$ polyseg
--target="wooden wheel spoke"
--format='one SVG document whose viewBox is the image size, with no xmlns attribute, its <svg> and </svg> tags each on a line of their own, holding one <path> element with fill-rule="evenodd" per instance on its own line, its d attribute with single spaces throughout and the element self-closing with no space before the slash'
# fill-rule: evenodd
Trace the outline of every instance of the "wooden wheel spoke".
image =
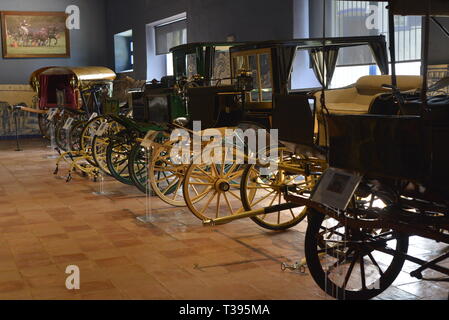
<svg viewBox="0 0 449 320">
<path fill-rule="evenodd" d="M 357 260 L 359 256 L 359 254 L 356 254 L 351 262 L 345 277 L 344 282 L 342 288 L 345 289 L 346 289 L 348 283 L 352 273 L 354 267 Z"/>
<path fill-rule="evenodd" d="M 296 217 L 294 214 L 294 213 L 292 209 L 289 209 L 290 212 L 294 220 Z"/>
<path fill-rule="evenodd" d="M 204 182 L 200 181 L 202 182 L 189 182 L 189 184 L 194 185 L 200 185 L 211 186 L 214 184 L 212 183 Z"/>
<path fill-rule="evenodd" d="M 231 215 L 234 215 L 234 212 L 228 198 L 227 197 L 225 192 L 224 194 L 223 194 L 228 207 L 230 209 L 231 213 Z"/>
<path fill-rule="evenodd" d="M 369 255 L 368 256 L 372 262 L 377 268 L 379 272 L 380 276 L 383 276 L 384 272 L 382 270 L 380 266 L 374 258 L 371 252 L 367 254 Z"/>
<path fill-rule="evenodd" d="M 366 290 L 366 286 L 365 269 L 364 256 L 361 254 L 359 258 L 360 260 L 360 272 L 362 287 L 365 291 Z"/>
<path fill-rule="evenodd" d="M 180 179 L 178 179 L 178 181 L 176 189 L 174 193 L 174 195 L 172 199 L 172 200 L 176 200 L 177 195 L 178 197 L 178 192 L 182 183 L 182 180 Z"/>
<path fill-rule="evenodd" d="M 235 198 L 239 200 L 240 202 L 241 200 L 241 199 L 238 195 L 234 194 L 234 191 L 233 193 L 230 189 L 227 193 L 228 193 L 234 197 Z"/>
<path fill-rule="evenodd" d="M 331 271 L 337 267 L 346 260 L 348 255 L 354 250 L 350 249 L 345 254 L 338 258 L 338 260 L 331 265 L 328 269 L 326 273 L 326 275 L 329 275 Z"/>
<path fill-rule="evenodd" d="M 166 194 L 173 186 L 175 186 L 176 182 L 176 180 L 175 180 L 169 184 L 162 192 L 163 195 L 167 195 Z"/>
<path fill-rule="evenodd" d="M 240 171 L 236 171 L 228 176 L 227 177 L 228 180 L 232 180 L 242 175 L 243 174 L 243 170 L 238 170 Z"/>
<path fill-rule="evenodd" d="M 202 167 L 197 166 L 194 168 L 202 172 L 207 178 L 213 182 L 214 180 L 214 178 L 210 176 L 210 174 L 201 168 Z"/>
<path fill-rule="evenodd" d="M 177 176 L 174 174 L 170 174 L 172 175 L 166 176 L 164 178 L 154 181 L 157 183 L 159 183 L 167 180 L 172 177 L 173 177 Z"/>
<path fill-rule="evenodd" d="M 254 206 L 268 198 L 269 196 L 276 192 L 274 189 L 273 191 L 264 196 L 252 204 L 252 206 Z"/>
<path fill-rule="evenodd" d="M 219 213 L 220 201 L 221 193 L 218 193 L 216 207 L 216 216 L 214 217 L 218 218 L 219 217 Z"/>
<path fill-rule="evenodd" d="M 217 193 L 215 190 L 213 194 L 206 203 L 204 207 L 200 210 L 200 213 L 203 214 L 204 212 L 213 200 L 217 194 Z"/>
</svg>

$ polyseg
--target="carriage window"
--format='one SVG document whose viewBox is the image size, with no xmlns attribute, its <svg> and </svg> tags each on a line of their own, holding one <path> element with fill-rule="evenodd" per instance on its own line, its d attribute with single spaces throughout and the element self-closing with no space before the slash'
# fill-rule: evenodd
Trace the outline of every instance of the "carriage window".
<svg viewBox="0 0 449 320">
<path fill-rule="evenodd" d="M 259 85 L 260 81 L 258 71 L 257 61 L 257 57 L 256 55 L 252 55 L 248 57 L 249 65 L 249 70 L 251 71 L 253 80 L 253 85 L 254 89 L 251 91 L 250 95 L 251 99 L 249 100 L 252 102 L 256 102 L 260 101 L 259 99 L 260 87 Z"/>
<path fill-rule="evenodd" d="M 221 85 L 227 85 L 231 84 L 231 80 L 225 78 L 230 78 L 231 76 L 230 56 L 229 51 L 229 47 L 216 47 L 215 51 L 214 60 L 213 75 L 213 79 L 220 80 Z M 213 85 L 214 85 L 219 81 L 214 81 Z"/>
<path fill-rule="evenodd" d="M 186 76 L 188 79 L 192 79 L 197 73 L 198 75 L 197 66 L 196 54 L 187 54 L 186 57 Z"/>
<path fill-rule="evenodd" d="M 234 72 L 237 73 L 239 69 L 249 70 L 252 74 L 254 89 L 248 94 L 250 102 L 272 102 L 272 90 L 271 57 L 270 53 L 247 54 L 249 53 L 233 57 Z"/>
<path fill-rule="evenodd" d="M 272 87 L 271 76 L 270 59 L 270 55 L 268 54 L 261 54 L 259 56 L 260 72 L 260 76 L 261 80 L 260 80 L 262 92 L 262 101 L 264 102 L 268 102 L 272 100 Z"/>
</svg>

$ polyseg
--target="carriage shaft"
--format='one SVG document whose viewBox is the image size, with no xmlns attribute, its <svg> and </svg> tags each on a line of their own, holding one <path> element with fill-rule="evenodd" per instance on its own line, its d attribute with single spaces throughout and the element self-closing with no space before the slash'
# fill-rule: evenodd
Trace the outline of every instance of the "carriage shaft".
<svg viewBox="0 0 449 320">
<path fill-rule="evenodd" d="M 237 220 L 244 218 L 253 217 L 258 215 L 274 213 L 277 212 L 291 209 L 296 208 L 302 206 L 297 204 L 291 203 L 283 203 L 285 204 L 274 205 L 274 206 L 253 210 L 240 213 L 229 216 L 213 219 L 203 221 L 203 226 L 211 226 L 225 224 Z"/>
</svg>

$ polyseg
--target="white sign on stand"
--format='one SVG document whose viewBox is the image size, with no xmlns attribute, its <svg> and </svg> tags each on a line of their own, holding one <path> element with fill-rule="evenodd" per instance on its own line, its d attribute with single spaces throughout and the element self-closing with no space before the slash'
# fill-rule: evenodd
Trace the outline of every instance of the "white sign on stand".
<svg viewBox="0 0 449 320">
<path fill-rule="evenodd" d="M 107 122 L 103 122 L 99 127 L 96 132 L 96 135 L 99 136 L 103 136 L 107 129 L 108 129 L 109 125 L 109 123 Z"/>
<path fill-rule="evenodd" d="M 51 121 L 54 117 L 56 114 L 58 110 L 57 108 L 51 108 L 47 114 L 47 120 Z"/>
<path fill-rule="evenodd" d="M 65 123 L 63 127 L 64 130 L 69 130 L 71 127 L 73 123 L 74 119 L 75 118 L 68 118 Z"/>
<path fill-rule="evenodd" d="M 358 174 L 335 168 L 328 168 L 322 176 L 312 195 L 311 200 L 336 209 L 345 210 L 349 203 L 362 178 L 362 176 Z"/>
<path fill-rule="evenodd" d="M 95 112 L 93 113 L 92 114 L 89 119 L 88 122 L 89 122 L 93 119 L 97 117 L 99 115 Z"/>
</svg>

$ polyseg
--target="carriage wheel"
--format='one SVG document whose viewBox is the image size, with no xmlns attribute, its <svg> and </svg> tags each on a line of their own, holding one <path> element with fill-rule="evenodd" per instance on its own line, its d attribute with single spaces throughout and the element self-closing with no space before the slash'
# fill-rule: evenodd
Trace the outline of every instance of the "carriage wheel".
<svg viewBox="0 0 449 320">
<path fill-rule="evenodd" d="M 226 148 L 222 148 L 222 160 L 219 165 L 214 163 L 206 164 L 193 164 L 189 166 L 185 175 L 183 190 L 184 198 L 189 209 L 194 215 L 203 221 L 240 213 L 244 211 L 239 190 L 244 167 L 236 162 L 225 165 Z M 234 156 L 237 151 L 233 149 Z"/>
<path fill-rule="evenodd" d="M 42 135 L 45 139 L 50 140 L 50 130 L 51 120 L 50 122 L 47 118 L 47 114 L 38 114 L 38 123 L 40 131 Z"/>
<path fill-rule="evenodd" d="M 111 175 L 107 163 L 106 153 L 107 147 L 109 143 L 110 137 L 112 137 L 125 128 L 116 121 L 110 121 L 109 126 L 105 135 L 101 136 L 93 135 L 92 146 L 92 156 L 95 166 L 99 168 L 100 170 L 108 175 Z"/>
<path fill-rule="evenodd" d="M 80 138 L 80 144 L 81 150 L 83 150 L 90 155 L 92 154 L 92 150 L 93 140 L 95 136 L 98 129 L 103 122 L 107 121 L 104 116 L 98 116 L 88 122 L 87 123 L 84 127 L 81 133 Z"/>
<path fill-rule="evenodd" d="M 269 173 L 262 172 L 262 166 L 256 165 L 248 165 L 245 170 L 242 177 L 241 196 L 243 205 L 246 211 L 253 210 L 280 204 L 286 203 L 283 194 L 287 189 L 303 196 L 309 196 L 318 178 L 316 175 L 306 175 L 304 168 L 304 162 L 300 162 L 301 157 L 285 150 L 279 149 L 277 163 L 291 169 L 289 170 L 279 169 Z M 299 207 L 283 211 L 251 217 L 251 219 L 261 227 L 272 230 L 284 230 L 293 227 L 303 220 L 306 216 L 306 207 Z"/>
<path fill-rule="evenodd" d="M 184 206 L 186 205 L 182 191 L 183 182 L 187 167 L 187 165 L 174 163 L 170 155 L 170 150 L 172 142 L 167 141 L 164 145 L 154 150 L 154 155 L 148 168 L 149 178 L 151 188 L 160 199 L 169 204 L 175 206 Z"/>
<path fill-rule="evenodd" d="M 113 138 L 109 139 L 109 143 L 106 149 L 106 161 L 109 171 L 114 178 L 123 183 L 129 185 L 133 185 L 133 181 L 132 181 L 129 173 L 128 166 L 129 155 L 133 146 L 132 138 L 127 131 L 121 131 L 118 136 Z"/>
<path fill-rule="evenodd" d="M 86 124 L 86 122 L 82 121 L 78 121 L 78 122 L 74 124 L 70 130 L 68 138 L 68 143 L 70 150 L 75 151 L 82 151 L 80 143 L 80 138 Z M 92 164 L 91 161 L 93 160 L 86 159 Z"/>
<path fill-rule="evenodd" d="M 67 130 L 63 129 L 64 124 L 65 122 L 65 118 L 63 118 L 63 121 L 58 121 L 56 125 L 55 132 L 55 138 L 56 144 L 58 148 L 64 151 L 68 151 L 68 137 Z"/>
<path fill-rule="evenodd" d="M 408 247 L 408 236 L 387 229 L 357 228 L 352 228 L 343 222 L 334 219 L 314 210 L 309 210 L 308 215 L 308 226 L 305 239 L 305 251 L 307 264 L 313 278 L 323 291 L 335 298 L 352 300 L 357 299 L 370 299 L 387 289 L 393 283 L 402 268 L 406 258 L 400 253 L 407 253 Z M 373 219 L 373 217 L 359 215 L 358 219 Z M 375 201 L 368 201 L 370 208 Z"/>
<path fill-rule="evenodd" d="M 151 158 L 151 149 L 143 147 L 139 144 L 135 144 L 129 155 L 129 162 L 128 166 L 130 177 L 134 185 L 142 192 L 146 194 L 150 191 L 148 180 L 148 168 L 149 162 Z"/>
<path fill-rule="evenodd" d="M 152 156 L 152 148 L 145 148 L 139 144 L 135 144 L 130 153 L 129 157 L 129 161 L 128 168 L 130 176 L 135 186 L 141 191 L 146 194 L 151 191 L 150 185 L 148 180 L 149 176 L 149 168 L 151 164 Z M 157 143 L 162 143 L 168 139 L 168 133 L 160 132 L 155 139 Z"/>
</svg>

